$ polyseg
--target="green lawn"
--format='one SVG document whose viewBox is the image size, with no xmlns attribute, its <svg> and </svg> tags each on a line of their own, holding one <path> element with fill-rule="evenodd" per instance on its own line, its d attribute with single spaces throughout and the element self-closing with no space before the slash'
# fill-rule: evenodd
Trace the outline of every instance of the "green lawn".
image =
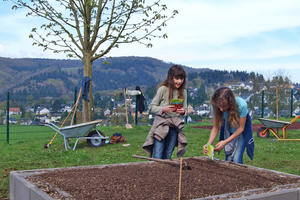
<svg viewBox="0 0 300 200">
<path fill-rule="evenodd" d="M 37 169 L 54 168 L 95 165 L 146 161 L 137 158 L 133 158 L 132 155 L 147 156 L 142 147 L 143 144 L 151 127 L 149 126 L 141 126 L 137 127 L 133 126 L 133 129 L 125 129 L 125 127 L 98 127 L 105 135 L 109 137 L 116 133 L 122 133 L 130 146 L 124 147 L 120 144 L 107 144 L 100 148 L 94 148 L 88 147 L 86 141 L 81 141 L 75 150 L 65 151 L 65 147 L 60 145 L 64 142 L 60 134 L 56 137 L 52 145 L 48 149 L 44 149 L 44 145 L 50 142 L 55 133 L 54 131 L 47 127 L 40 127 L 50 129 L 45 138 L 40 138 L 34 139 L 33 135 L 38 134 L 33 132 L 21 133 L 30 135 L 31 139 L 18 140 L 8 144 L 4 141 L 0 141 L 0 154 L 1 158 L 0 167 L 2 173 L 0 173 L 0 199 L 5 198 L 9 198 L 9 175 L 10 171 Z M 272 133 L 269 138 L 258 138 L 254 132 L 255 142 L 255 154 L 253 162 L 244 154 L 244 164 L 260 167 L 293 174 L 300 175 L 299 165 L 300 166 L 299 154 L 300 141 L 274 141 L 275 137 Z M 203 123 L 199 124 L 187 124 L 184 128 L 188 142 L 187 151 L 184 157 L 189 157 L 202 156 L 202 146 L 208 141 L 210 130 L 191 128 L 194 126 L 204 126 L 211 125 L 211 123 Z M 288 130 L 288 138 L 300 138 L 300 130 Z M 216 153 L 215 158 L 224 159 L 224 151 L 219 154 Z M 72 148 L 75 138 L 69 142 Z M 176 159 L 176 149 L 172 157 Z M 258 123 L 256 120 L 252 123 Z"/>
</svg>

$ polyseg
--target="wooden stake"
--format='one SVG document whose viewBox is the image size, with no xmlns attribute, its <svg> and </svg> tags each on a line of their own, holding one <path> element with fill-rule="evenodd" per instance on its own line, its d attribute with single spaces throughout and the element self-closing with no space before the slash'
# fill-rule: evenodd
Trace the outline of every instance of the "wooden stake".
<svg viewBox="0 0 300 200">
<path fill-rule="evenodd" d="M 126 87 L 124 90 L 124 95 L 125 103 L 126 115 L 125 113 L 126 117 L 126 124 L 125 125 L 126 129 L 131 129 L 132 128 L 131 124 L 128 123 L 128 115 L 127 110 L 126 95 Z"/>
<path fill-rule="evenodd" d="M 180 171 L 179 184 L 179 195 L 178 199 L 180 200 L 181 194 L 181 184 L 182 170 L 182 156 L 180 159 Z"/>
<path fill-rule="evenodd" d="M 276 106 L 277 114 L 276 112 L 277 118 L 278 121 L 278 84 L 276 87 Z"/>
</svg>

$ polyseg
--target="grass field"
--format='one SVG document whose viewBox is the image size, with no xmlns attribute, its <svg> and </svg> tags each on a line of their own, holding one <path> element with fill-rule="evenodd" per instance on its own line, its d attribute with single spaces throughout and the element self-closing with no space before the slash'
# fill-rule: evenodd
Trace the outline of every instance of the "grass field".
<svg viewBox="0 0 300 200">
<path fill-rule="evenodd" d="M 130 145 L 125 147 L 120 144 L 106 144 L 100 148 L 94 148 L 88 147 L 86 141 L 81 141 L 75 150 L 65 151 L 65 147 L 60 145 L 64 142 L 60 134 L 56 137 L 52 145 L 48 149 L 44 149 L 44 145 L 50 142 L 55 133 L 54 131 L 47 127 L 40 127 L 39 134 L 31 131 L 23 134 L 28 134 L 31 139 L 18 140 L 14 140 L 11 144 L 7 144 L 4 140 L 0 142 L 0 155 L 1 159 L 0 166 L 0 199 L 9 198 L 9 175 L 10 171 L 66 167 L 98 165 L 107 164 L 135 162 L 146 161 L 137 158 L 133 158 L 132 155 L 147 156 L 142 148 L 151 126 L 133 126 L 133 129 L 125 129 L 125 127 L 98 127 L 105 135 L 109 137 L 116 133 L 121 133 Z M 244 154 L 244 164 L 293 174 L 300 175 L 300 162 L 299 157 L 300 141 L 274 141 L 275 137 L 272 133 L 269 138 L 258 138 L 254 132 L 255 144 L 255 154 L 253 162 Z M 208 141 L 210 130 L 206 130 L 197 128 L 193 128 L 193 126 L 207 126 L 211 123 L 202 123 L 200 124 L 187 124 L 184 129 L 188 142 L 187 151 L 184 157 L 189 157 L 202 156 L 202 146 Z M 300 138 L 300 130 L 288 130 L 288 138 Z M 219 154 L 216 153 L 215 158 L 224 159 L 224 150 Z M 39 135 L 41 131 L 45 131 L 45 136 L 39 138 L 33 139 Z M 76 139 L 70 140 L 70 146 L 72 147 Z M 176 148 L 172 157 L 176 159 Z M 258 123 L 256 120 L 252 123 Z"/>
</svg>

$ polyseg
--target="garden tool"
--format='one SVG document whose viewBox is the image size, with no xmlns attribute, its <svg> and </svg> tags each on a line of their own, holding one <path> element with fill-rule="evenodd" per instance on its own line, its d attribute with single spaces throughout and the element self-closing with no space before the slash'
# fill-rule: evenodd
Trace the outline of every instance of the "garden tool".
<svg viewBox="0 0 300 200">
<path fill-rule="evenodd" d="M 76 111 L 79 101 L 81 97 L 81 87 L 79 93 L 79 94 L 76 102 L 67 116 L 61 125 L 60 128 L 62 128 L 62 127 L 65 123 L 68 118 L 74 109 L 76 110 L 74 112 L 73 115 L 71 122 L 71 126 L 73 123 L 73 122 Z M 55 135 L 56 136 L 54 136 L 50 142 L 50 143 L 44 145 L 44 148 L 49 148 L 53 141 L 56 137 L 58 133 L 57 131 Z"/>
</svg>

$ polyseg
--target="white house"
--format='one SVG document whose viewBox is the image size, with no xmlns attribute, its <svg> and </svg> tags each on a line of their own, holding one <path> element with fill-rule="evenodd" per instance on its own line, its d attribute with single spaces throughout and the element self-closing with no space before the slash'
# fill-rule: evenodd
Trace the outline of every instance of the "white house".
<svg viewBox="0 0 300 200">
<path fill-rule="evenodd" d="M 46 115 L 50 114 L 50 111 L 46 108 L 42 108 L 44 109 L 40 110 L 40 115 Z"/>
<path fill-rule="evenodd" d="M 55 114 L 52 114 L 50 118 L 50 122 L 56 122 L 60 120 L 61 118 L 61 114 L 53 113 Z"/>
<path fill-rule="evenodd" d="M 25 110 L 27 112 L 34 112 L 34 108 L 32 107 L 26 107 Z"/>
<path fill-rule="evenodd" d="M 21 114 L 20 109 L 21 108 L 13 107 L 11 108 L 9 108 L 9 116 L 12 115 L 20 115 Z"/>
<path fill-rule="evenodd" d="M 61 108 L 60 112 L 69 112 L 67 113 L 71 112 L 72 108 L 70 106 L 66 105 L 64 106 L 66 107 Z"/>
<path fill-rule="evenodd" d="M 43 108 L 41 107 L 36 110 L 36 115 L 46 115 L 50 114 L 50 112 L 47 108 Z"/>
<path fill-rule="evenodd" d="M 108 109 L 107 108 L 104 112 L 105 117 L 106 116 L 109 116 L 110 114 L 110 110 Z"/>
<path fill-rule="evenodd" d="M 49 118 L 45 115 L 36 115 L 35 118 L 36 119 L 41 120 L 39 121 L 43 122 Z"/>
</svg>

